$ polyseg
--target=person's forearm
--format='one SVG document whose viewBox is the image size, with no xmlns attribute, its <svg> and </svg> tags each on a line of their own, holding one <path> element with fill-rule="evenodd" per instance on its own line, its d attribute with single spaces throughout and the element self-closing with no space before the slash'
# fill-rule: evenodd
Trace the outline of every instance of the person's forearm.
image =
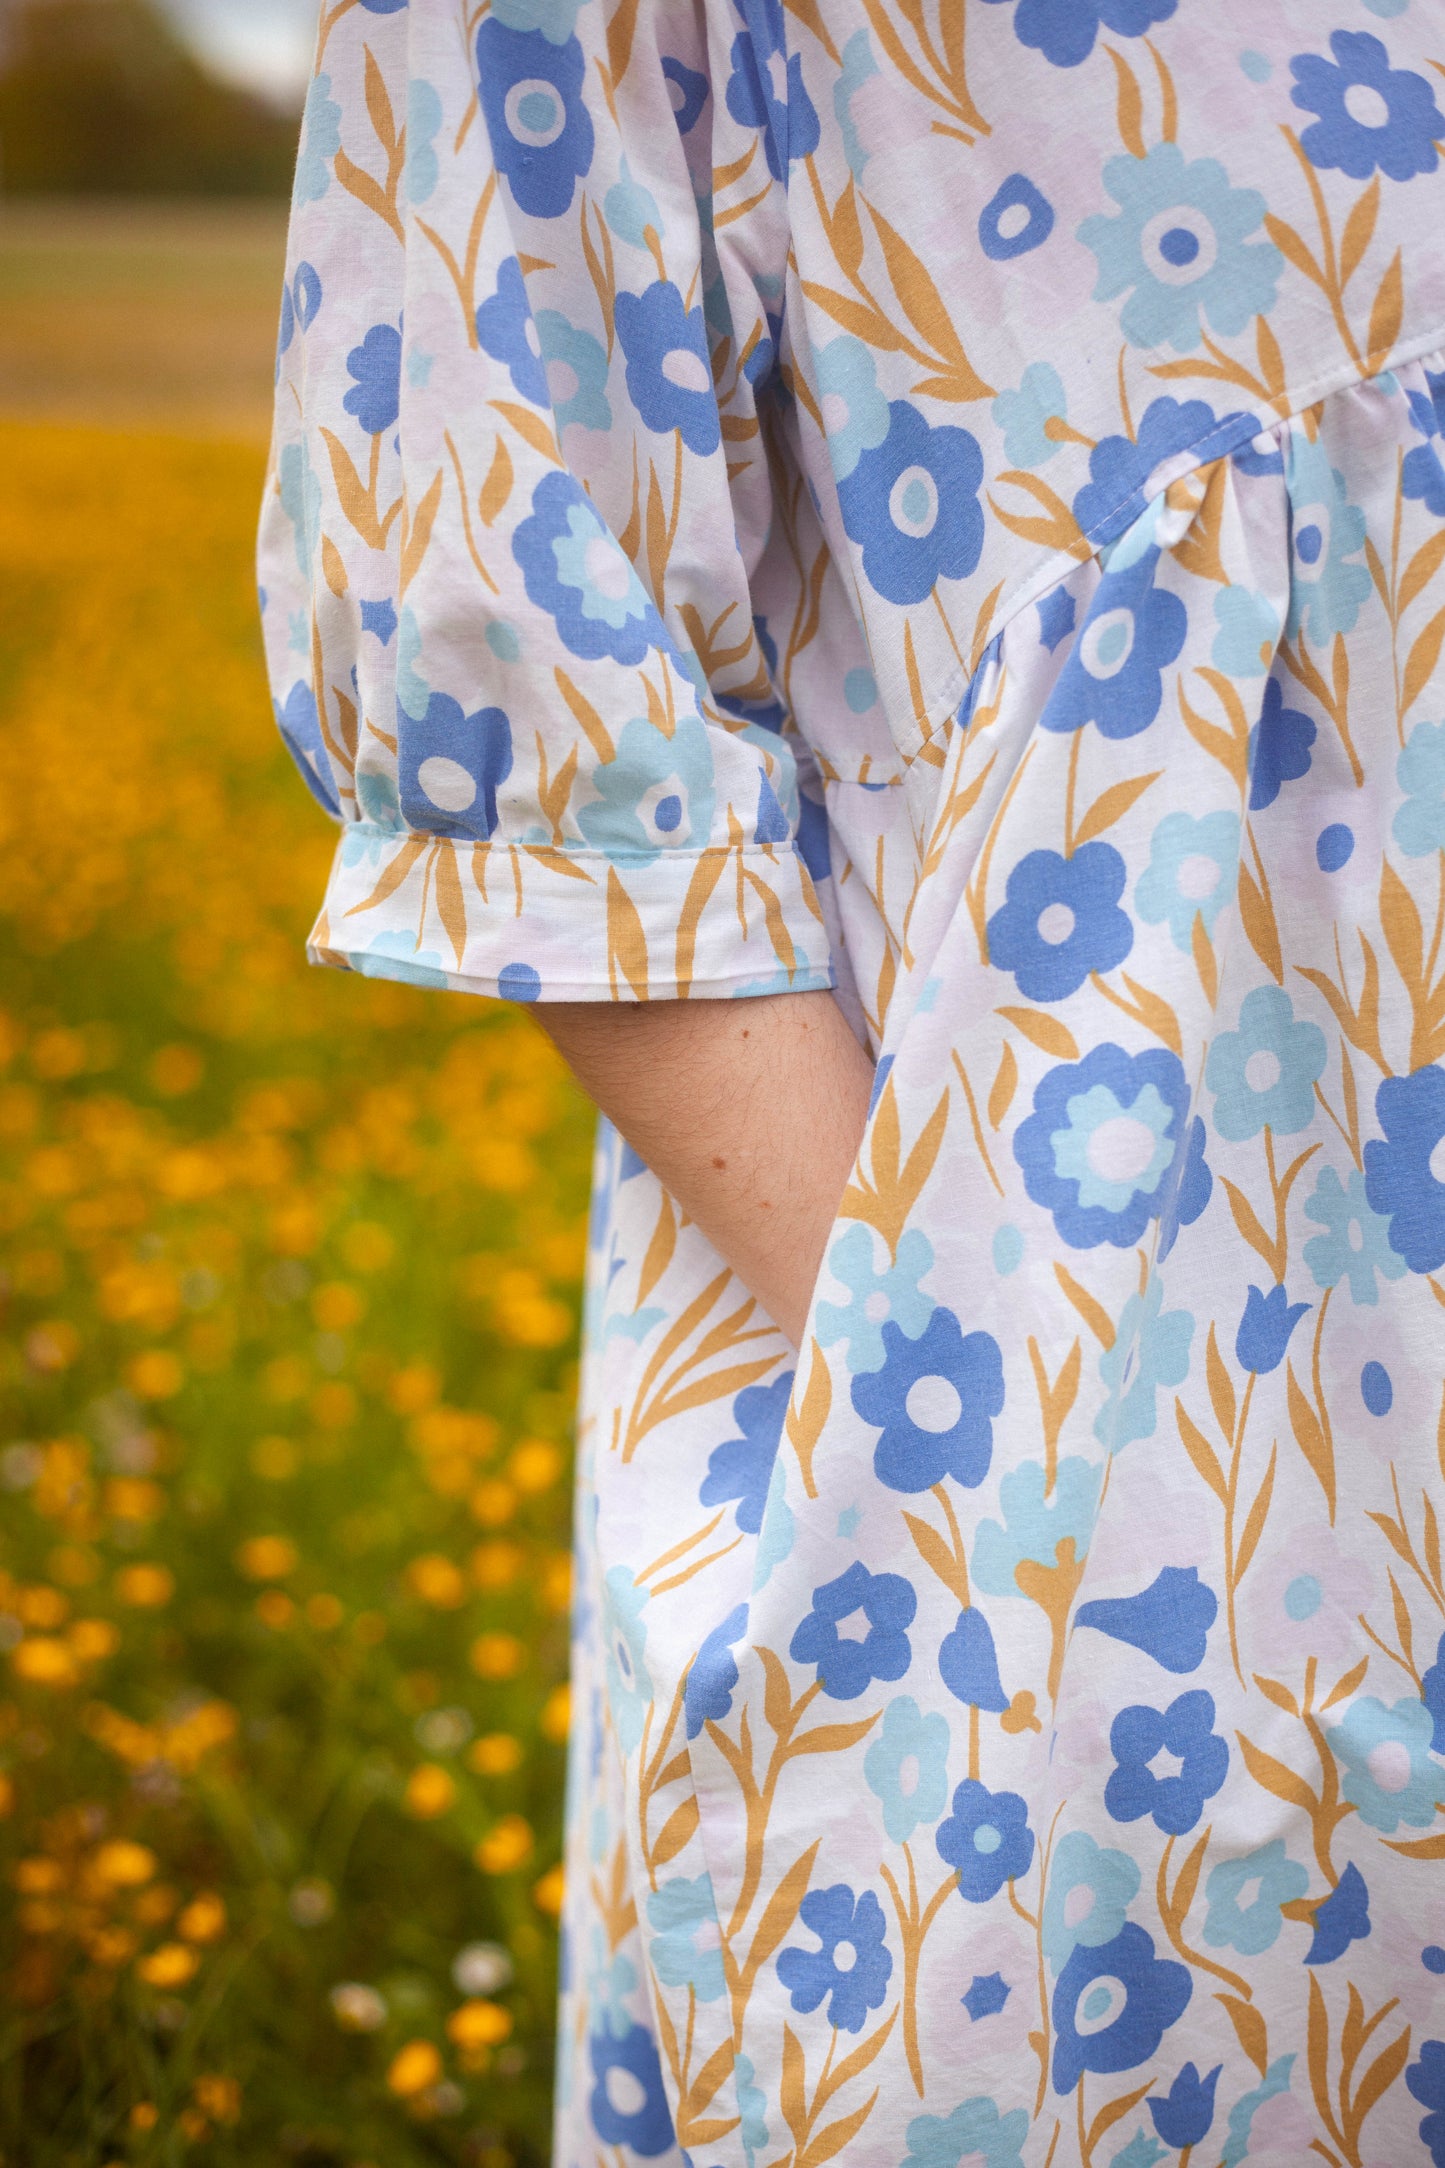
<svg viewBox="0 0 1445 2168">
<path fill-rule="evenodd" d="M 671 1001 L 632 1005 L 585 1003 L 540 1004 L 532 1013 L 550 1035 L 585 1089 L 796 1346 L 801 1336 L 824 1248 L 864 1130 L 873 1076 L 872 1063 L 830 993 L 799 993 L 738 1000 Z"/>
</svg>

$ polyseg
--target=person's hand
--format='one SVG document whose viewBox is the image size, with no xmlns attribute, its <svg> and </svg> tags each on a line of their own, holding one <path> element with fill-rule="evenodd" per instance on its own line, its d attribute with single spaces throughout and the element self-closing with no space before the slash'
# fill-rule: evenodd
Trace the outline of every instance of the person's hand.
<svg viewBox="0 0 1445 2168">
<path fill-rule="evenodd" d="M 831 994 L 814 992 L 732 1000 L 540 1004 L 531 1012 L 553 1039 L 584 1088 L 795 1345 L 799 1345 L 828 1235 L 863 1135 L 873 1080 L 873 1065 Z"/>
</svg>

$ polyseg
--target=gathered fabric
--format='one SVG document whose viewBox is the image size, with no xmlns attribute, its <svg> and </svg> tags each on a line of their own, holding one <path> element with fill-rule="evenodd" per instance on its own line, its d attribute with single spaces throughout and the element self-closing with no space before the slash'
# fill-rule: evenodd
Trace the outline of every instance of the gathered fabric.
<svg viewBox="0 0 1445 2168">
<path fill-rule="evenodd" d="M 262 551 L 263 621 L 280 726 L 342 834 L 312 953 L 350 969 L 517 1000 L 728 998 L 832 987 L 878 1060 L 868 1126 L 795 1353 L 640 1161 L 604 1124 L 597 1149 L 582 1387 L 557 2167 L 1151 2168 L 1155 2162 L 1445 2161 L 1445 1580 L 1445 260 L 1436 244 L 1445 48 L 1420 4 L 1360 31 L 1349 8 L 1204 0 L 798 0 L 617 0 L 369 0 L 327 13 L 298 169 Z"/>
</svg>

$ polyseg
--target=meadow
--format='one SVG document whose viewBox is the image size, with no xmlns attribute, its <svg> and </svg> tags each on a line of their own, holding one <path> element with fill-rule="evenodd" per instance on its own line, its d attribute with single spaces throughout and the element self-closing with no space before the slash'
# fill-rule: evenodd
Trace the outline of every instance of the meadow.
<svg viewBox="0 0 1445 2168">
<path fill-rule="evenodd" d="M 22 293 L 0 360 L 0 1228 L 0 1964 L 0 2155 L 6 2168 L 175 2168 L 175 2163 L 297 2163 L 299 2168 L 532 2168 L 546 2160 L 566 1702 L 569 1451 L 590 1121 L 540 1034 L 510 1009 L 309 969 L 302 953 L 333 839 L 275 739 L 261 668 L 251 569 L 280 228 L 249 211 L 235 221 L 76 222 L 48 272 L 34 222 L 0 226 L 0 297 Z M 85 308 L 86 261 L 103 291 L 98 333 Z M 217 271 L 228 245 L 252 284 Z"/>
</svg>

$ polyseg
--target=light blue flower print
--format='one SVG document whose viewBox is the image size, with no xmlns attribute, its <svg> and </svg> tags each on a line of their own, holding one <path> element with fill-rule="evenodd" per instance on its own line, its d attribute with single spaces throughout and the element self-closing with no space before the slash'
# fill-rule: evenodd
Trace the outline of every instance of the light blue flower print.
<svg viewBox="0 0 1445 2168">
<path fill-rule="evenodd" d="M 1402 1823 L 1412 1827 L 1426 1827 L 1434 1818 L 1437 1805 L 1445 1800 L 1445 1767 L 1432 1758 L 1433 1717 L 1422 1701 L 1405 1697 L 1391 1706 L 1369 1695 L 1352 1703 L 1343 1721 L 1328 1732 L 1331 1747 L 1345 1770 L 1340 1790 L 1367 1825 L 1390 1836 Z"/>
<path fill-rule="evenodd" d="M 358 807 L 364 823 L 371 828 L 397 833 L 405 826 L 401 811 L 395 778 L 390 773 L 362 766 L 356 773 Z"/>
<path fill-rule="evenodd" d="M 977 2095 L 965 2101 L 947 2117 L 927 2115 L 914 2118 L 907 2126 L 906 2136 L 909 2150 L 900 2168 L 957 2168 L 965 2159 L 971 2168 L 1023 2168 L 1022 2148 L 1029 2132 L 1030 2116 L 1020 2107 L 1001 2115 L 993 2099 Z"/>
<path fill-rule="evenodd" d="M 1110 1393 L 1094 1422 L 1094 1436 L 1111 1452 L 1155 1434 L 1157 1421 L 1156 1396 L 1159 1388 L 1181 1385 L 1188 1374 L 1196 1320 L 1188 1310 L 1163 1311 L 1163 1282 L 1155 1273 L 1142 1294 L 1130 1295 L 1121 1313 L 1114 1342 L 1100 1357 L 1099 1372 Z"/>
<path fill-rule="evenodd" d="M 1025 369 L 1018 390 L 998 393 L 991 406 L 991 417 L 1003 433 L 1005 458 L 1014 468 L 1033 469 L 1045 464 L 1059 450 L 1059 443 L 1047 433 L 1049 421 L 1067 419 L 1067 398 L 1061 378 L 1051 364 L 1037 361 Z"/>
<path fill-rule="evenodd" d="M 665 229 L 655 197 L 633 177 L 625 154 L 621 162 L 621 177 L 606 193 L 603 206 L 608 226 L 617 237 L 635 247 L 646 248 L 646 229 L 650 227 L 660 238 Z"/>
<path fill-rule="evenodd" d="M 424 78 L 413 78 L 408 82 L 407 103 L 405 189 L 408 202 L 414 206 L 426 203 L 435 192 L 440 178 L 440 163 L 434 145 L 444 118 L 442 101 L 434 85 Z"/>
<path fill-rule="evenodd" d="M 396 980 L 434 990 L 447 986 L 446 968 L 441 953 L 422 948 L 411 934 L 398 930 L 389 930 L 373 936 L 364 951 L 352 952 L 353 967 L 363 976 Z"/>
<path fill-rule="evenodd" d="M 748 2168 L 753 2168 L 757 2154 L 770 2143 L 766 2117 L 766 2094 L 756 2082 L 754 2067 L 746 2055 L 738 2055 L 734 2064 L 737 2107 L 741 2120 L 740 2137 L 748 2162 Z"/>
<path fill-rule="evenodd" d="M 1239 2168 L 1249 2157 L 1249 2141 L 1254 2118 L 1259 2109 L 1279 2094 L 1289 2092 L 1291 2074 L 1296 2058 L 1293 2052 L 1271 2061 L 1260 2085 L 1245 2093 L 1233 2106 L 1228 2117 L 1227 2140 L 1219 2168 Z"/>
<path fill-rule="evenodd" d="M 278 469 L 278 490 L 282 507 L 293 527 L 297 562 L 304 577 L 310 579 L 313 556 L 319 544 L 322 501 L 320 482 L 311 464 L 308 444 L 304 441 L 282 446 Z"/>
<path fill-rule="evenodd" d="M 859 29 L 854 32 L 842 49 L 840 72 L 834 86 L 834 108 L 849 170 L 855 181 L 860 181 L 871 151 L 864 143 L 852 111 L 852 100 L 865 82 L 879 75 L 880 71 L 865 30 Z"/>
<path fill-rule="evenodd" d="M 1242 1856 L 1220 1862 L 1212 1870 L 1204 1887 L 1207 1907 L 1202 1939 L 1213 1948 L 1229 1947 L 1246 1956 L 1258 1956 L 1275 1944 L 1282 1927 L 1281 1906 L 1305 1895 L 1309 1885 L 1308 1871 L 1288 1858 L 1283 1840 L 1275 1839 Z"/>
<path fill-rule="evenodd" d="M 665 1986 L 693 1989 L 699 2002 L 715 2002 L 725 1993 L 721 1940 L 711 1879 L 706 1873 L 694 1880 L 681 1877 L 667 1881 L 649 1894 L 646 1908 L 649 1925 L 657 1932 L 648 1952 L 653 1969 Z"/>
<path fill-rule="evenodd" d="M 600 798 L 580 811 L 577 822 L 588 843 L 613 858 L 648 865 L 666 848 L 685 848 L 706 839 L 712 819 L 715 788 L 708 730 L 698 717 L 683 715 L 670 738 L 648 720 L 636 717 L 625 725 L 616 742 L 614 758 L 595 769 L 594 780 Z"/>
<path fill-rule="evenodd" d="M 591 1950 L 586 1989 L 594 2030 L 605 2030 L 620 2039 L 629 2031 L 633 2021 L 625 2003 L 638 1987 L 637 1969 L 623 1952 L 610 1953 L 603 1927 L 594 1924 L 591 1939 Z"/>
<path fill-rule="evenodd" d="M 1240 819 L 1234 812 L 1219 810 L 1198 818 L 1182 811 L 1170 813 L 1154 829 L 1150 845 L 1150 862 L 1136 884 L 1134 900 L 1139 917 L 1154 925 L 1167 921 L 1173 943 L 1184 954 L 1192 953 L 1194 919 L 1202 917 L 1206 933 L 1212 934 L 1217 915 L 1234 897 L 1237 886 L 1241 833 Z"/>
<path fill-rule="evenodd" d="M 1099 266 L 1094 298 L 1103 301 L 1129 293 L 1119 320 L 1130 344 L 1192 353 L 1201 344 L 1203 318 L 1216 335 L 1231 337 L 1244 331 L 1253 317 L 1271 311 L 1284 261 L 1270 240 L 1248 240 L 1261 226 L 1267 206 L 1260 191 L 1232 187 L 1224 167 L 1212 157 L 1187 162 L 1177 144 L 1165 141 L 1139 160 L 1129 155 L 1111 159 L 1103 169 L 1104 186 L 1120 208 L 1118 215 L 1092 215 L 1078 229 L 1078 239 L 1094 253 Z"/>
<path fill-rule="evenodd" d="M 1071 1542 L 1076 1560 L 1087 1554 L 1098 1505 L 1103 1468 L 1072 1454 L 1059 1461 L 1050 1493 L 1044 1464 L 1026 1459 L 1002 1476 L 999 1501 L 1004 1521 L 984 1520 L 977 1529 L 970 1563 L 973 1583 L 978 1592 L 1001 1596 L 1019 1596 L 1016 1568 L 1026 1561 L 1051 1566 L 1057 1562 L 1060 1546 Z"/>
<path fill-rule="evenodd" d="M 1306 1216 L 1328 1231 L 1311 1237 L 1303 1244 L 1303 1257 L 1320 1289 L 1330 1288 L 1348 1279 L 1352 1304 L 1375 1307 L 1379 1300 L 1377 1274 L 1392 1281 L 1405 1275 L 1407 1264 L 1389 1245 L 1389 1221 L 1374 1211 L 1368 1200 L 1364 1175 L 1352 1168 L 1345 1183 L 1333 1167 L 1324 1167 L 1305 1207 Z"/>
<path fill-rule="evenodd" d="M 548 394 L 559 431 L 574 423 L 593 430 L 606 430 L 612 425 L 612 410 L 605 391 L 609 369 L 605 349 L 593 335 L 573 324 L 559 311 L 544 309 L 535 318 L 540 357 L 546 368 Z"/>
<path fill-rule="evenodd" d="M 1359 556 L 1366 537 L 1364 510 L 1350 503 L 1342 474 L 1333 467 L 1321 441 L 1311 443 L 1300 426 L 1291 426 L 1286 459 L 1291 513 L 1292 577 L 1286 632 L 1293 639 L 1303 627 L 1314 647 L 1325 646 L 1338 634 L 1353 631 L 1361 607 L 1373 591 L 1369 571 Z"/>
<path fill-rule="evenodd" d="M 878 386 L 873 352 L 858 339 L 843 333 L 816 352 L 817 395 L 835 478 L 841 482 L 852 474 L 862 454 L 882 444 L 890 427 L 888 403 Z"/>
<path fill-rule="evenodd" d="M 577 18 L 586 0 L 492 0 L 491 13 L 509 29 L 521 32 L 539 31 L 552 45 L 563 46 L 575 34 Z"/>
<path fill-rule="evenodd" d="M 671 648 L 666 631 L 630 560 L 570 471 L 549 470 L 533 491 L 531 515 L 519 524 L 512 537 L 512 553 L 523 573 L 529 599 L 552 616 L 559 636 L 570 652 L 590 659 L 606 655 L 625 664 L 639 663 L 652 647 Z"/>
<path fill-rule="evenodd" d="M 1154 1140 L 1146 1158 L 1140 1146 L 1141 1165 L 1115 1169 L 1111 1156 L 1091 1149 L 1100 1130 L 1117 1122 L 1125 1111 L 1110 1085 L 1101 1081 L 1068 1100 L 1065 1126 L 1052 1134 L 1054 1173 L 1060 1181 L 1076 1183 L 1078 1211 L 1098 1210 L 1113 1216 L 1124 1212 L 1138 1192 L 1153 1193 L 1174 1156 L 1175 1143 L 1170 1131 L 1177 1110 L 1162 1098 L 1153 1083 L 1146 1083 L 1126 1111 L 1132 1122 L 1147 1128 Z"/>
<path fill-rule="evenodd" d="M 302 123 L 301 142 L 293 185 L 293 203 L 296 207 L 319 200 L 326 195 L 331 181 L 330 163 L 340 148 L 342 107 L 330 97 L 331 79 L 327 73 L 320 73 L 313 78 L 307 93 Z"/>
<path fill-rule="evenodd" d="M 624 1753 L 632 1753 L 641 1739 L 645 1715 L 652 1698 L 651 1682 L 645 1664 L 646 1627 L 641 1616 L 648 1599 L 648 1590 L 636 1586 L 631 1572 L 624 1564 L 612 1567 L 605 1577 L 602 1624 L 606 1651 L 605 1665 L 609 1702 L 615 1732 Z"/>
<path fill-rule="evenodd" d="M 934 1264 L 933 1247 L 919 1229 L 905 1229 L 899 1240 L 894 1261 L 881 1271 L 875 1262 L 875 1238 L 870 1228 L 856 1222 L 834 1242 L 828 1258 L 828 1270 L 850 1290 L 850 1299 L 845 1305 L 822 1300 L 817 1306 L 814 1329 L 820 1345 L 826 1349 L 845 1339 L 849 1375 L 878 1371 L 886 1361 L 882 1326 L 892 1320 L 909 1340 L 916 1340 L 926 1328 L 934 1308 L 932 1298 L 920 1292 L 918 1283 Z"/>
<path fill-rule="evenodd" d="M 1100 1846 L 1088 1833 L 1074 1829 L 1058 1840 L 1051 1858 L 1041 1926 L 1043 1948 L 1053 1974 L 1061 1972 L 1076 1946 L 1096 1947 L 1111 1941 L 1124 1926 L 1129 1906 L 1141 1886 L 1140 1870 L 1131 1857 L 1118 1849 Z"/>
<path fill-rule="evenodd" d="M 1393 837 L 1400 850 L 1409 858 L 1425 857 L 1445 848 L 1445 724 L 1419 723 L 1412 729 L 1396 763 L 1396 779 L 1407 800 L 1396 812 L 1392 826 Z"/>
<path fill-rule="evenodd" d="M 1281 629 L 1280 616 L 1266 596 L 1246 587 L 1232 585 L 1219 589 L 1214 596 L 1214 614 L 1219 627 L 1213 643 L 1211 658 L 1215 667 L 1229 676 L 1246 680 L 1262 677 L 1268 672 Z"/>
<path fill-rule="evenodd" d="M 947 1718 L 936 1712 L 922 1714 L 912 1696 L 900 1696 L 888 1703 L 881 1727 L 867 1750 L 863 1770 L 869 1789 L 882 1804 L 885 1831 L 895 1845 L 907 1842 L 919 1826 L 932 1826 L 941 1818 L 948 1799 L 947 1759 L 950 1740 Z"/>
<path fill-rule="evenodd" d="M 1237 1030 L 1220 1034 L 1209 1049 L 1204 1080 L 1215 1095 L 1215 1127 L 1227 1142 L 1245 1142 L 1267 1127 L 1277 1136 L 1292 1136 L 1309 1125 L 1314 1114 L 1314 1086 L 1326 1066 L 1328 1049 L 1322 1030 L 1312 1022 L 1295 1019 L 1290 995 L 1273 985 L 1256 988 L 1242 1002 Z"/>
<path fill-rule="evenodd" d="M 790 1557 L 795 1539 L 795 1520 L 786 1498 L 786 1466 L 780 1455 L 774 1462 L 755 1555 L 753 1586 L 754 1592 L 765 1587 L 775 1569 Z"/>
</svg>

